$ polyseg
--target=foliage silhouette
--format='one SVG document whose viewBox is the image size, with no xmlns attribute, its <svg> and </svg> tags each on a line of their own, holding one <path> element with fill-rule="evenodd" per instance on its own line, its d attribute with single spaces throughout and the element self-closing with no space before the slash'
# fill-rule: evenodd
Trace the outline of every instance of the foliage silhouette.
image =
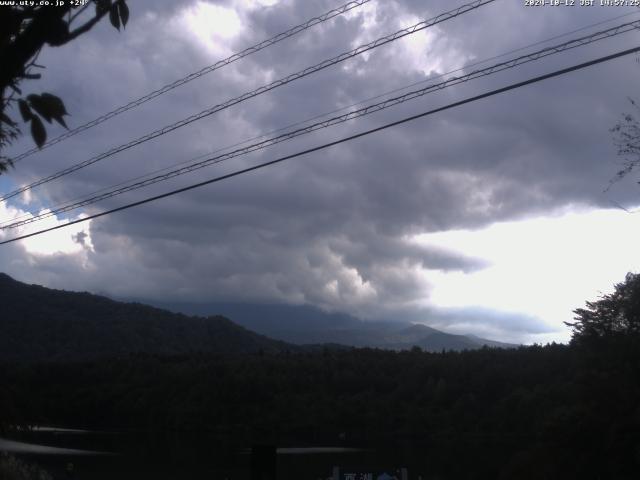
<svg viewBox="0 0 640 480">
<path fill-rule="evenodd" d="M 640 112 L 640 107 L 633 98 L 629 98 L 631 105 L 636 112 L 635 115 L 632 113 L 624 113 L 621 119 L 610 129 L 614 136 L 614 143 L 617 147 L 619 156 L 624 157 L 623 166 L 615 175 L 610 182 L 609 188 L 616 182 L 621 180 L 627 176 L 635 169 L 640 167 L 640 120 L 637 116 Z"/>
<path fill-rule="evenodd" d="M 68 1 L 56 6 L 50 5 L 25 5 L 31 2 L 18 2 L 12 6 L 3 6 L 0 18 L 0 101 L 0 174 L 7 171 L 13 164 L 10 158 L 2 154 L 2 150 L 18 138 L 21 132 L 18 122 L 9 116 L 7 112 L 12 104 L 17 105 L 22 121 L 30 124 L 31 135 L 37 146 L 41 148 L 46 143 L 47 133 L 43 120 L 50 124 L 54 120 L 66 129 L 66 124 L 63 117 L 68 114 L 62 100 L 51 93 L 32 94 L 22 98 L 21 82 L 25 80 L 34 80 L 42 78 L 40 73 L 33 73 L 33 69 L 44 67 L 36 63 L 39 53 L 45 46 L 60 47 L 79 37 L 93 28 L 104 16 L 109 15 L 110 23 L 118 30 L 127 24 L 129 17 L 129 10 L 125 0 L 93 0 L 80 7 L 75 7 Z M 84 22 L 78 25 L 77 21 L 91 5 L 95 5 L 95 12 L 88 18 L 83 16 Z"/>
<path fill-rule="evenodd" d="M 295 353 L 228 355 L 196 354 L 169 356 L 139 354 L 117 359 L 75 363 L 0 364 L 0 382 L 12 388 L 5 394 L 17 421 L 29 424 L 47 424 L 106 429 L 209 432 L 222 439 L 248 444 L 334 441 L 341 431 L 355 445 L 387 445 L 405 441 L 424 449 L 434 467 L 442 468 L 446 478 L 634 478 L 632 473 L 640 469 L 640 418 L 637 401 L 640 396 L 640 349 L 629 337 L 620 337 L 615 345 L 599 344 L 597 348 L 561 345 L 535 346 L 509 350 L 486 348 L 474 351 L 435 353 L 415 351 L 398 352 L 369 349 Z"/>
<path fill-rule="evenodd" d="M 624 282 L 615 285 L 615 291 L 611 294 L 602 296 L 600 300 L 593 302 L 586 302 L 587 308 L 581 308 L 574 310 L 575 315 L 574 322 L 565 322 L 565 324 L 573 328 L 572 341 L 577 342 L 585 340 L 624 335 L 640 336 L 640 274 L 628 273 Z"/>
<path fill-rule="evenodd" d="M 613 292 L 577 311 L 572 344 L 435 353 L 414 349 L 400 352 L 374 349 L 302 349 L 273 348 L 274 342 L 254 337 L 250 349 L 203 350 L 202 346 L 229 344 L 226 327 L 203 336 L 201 326 L 214 319 L 195 320 L 180 316 L 153 319 L 167 312 L 138 305 L 126 306 L 85 294 L 61 297 L 51 290 L 31 285 L 27 290 L 8 277 L 0 277 L 0 305 L 10 300 L 39 304 L 37 316 L 47 335 L 57 335 L 72 355 L 43 354 L 34 342 L 31 354 L 37 362 L 25 362 L 25 353 L 0 363 L 0 422 L 8 429 L 13 425 L 60 425 L 98 429 L 208 432 L 223 442 L 285 444 L 334 442 L 341 431 L 355 445 L 389 446 L 407 442 L 424 453 L 435 478 L 536 478 L 633 479 L 640 470 L 640 346 L 639 323 L 640 275 L 630 274 Z M 80 362 L 73 354 L 87 347 L 97 348 L 86 336 L 68 344 L 65 332 L 55 328 L 55 311 L 60 306 L 89 332 L 98 327 L 109 343 L 133 345 L 151 352 L 132 354 L 129 347 L 110 359 L 100 355 Z M 190 340 L 183 327 L 187 321 L 201 339 L 169 352 L 152 346 L 164 330 L 179 339 Z M 24 322 L 10 307 L 0 316 L 0 322 Z M 77 311 L 90 301 L 94 318 L 81 318 Z M 23 342 L 20 338 L 9 338 L 0 351 Z M 133 328 L 140 320 L 142 329 Z"/>
</svg>

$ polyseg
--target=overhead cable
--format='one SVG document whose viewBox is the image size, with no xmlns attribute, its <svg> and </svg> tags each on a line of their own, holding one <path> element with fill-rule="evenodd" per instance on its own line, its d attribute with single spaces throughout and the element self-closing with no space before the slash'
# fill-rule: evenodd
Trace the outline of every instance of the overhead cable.
<svg viewBox="0 0 640 480">
<path fill-rule="evenodd" d="M 241 141 L 236 142 L 179 162 L 137 176 L 100 189 L 90 194 L 92 196 L 108 191 L 135 181 L 147 178 L 162 172 L 166 172 L 177 166 L 184 165 L 203 159 L 216 153 L 225 151 L 287 130 L 336 113 L 347 110 L 356 106 L 406 90 L 461 71 L 516 53 L 583 31 L 624 18 L 640 14 L 640 11 L 632 11 L 596 22 L 519 47 L 510 50 L 497 55 L 468 63 L 460 67 L 437 74 L 416 82 L 392 89 L 338 108 L 268 131 Z M 55 209 L 77 201 L 86 198 L 88 194 L 83 194 L 54 204 L 50 209 Z M 28 211 L 12 218 L 0 221 L 0 227 L 21 219 L 35 215 Z"/>
<path fill-rule="evenodd" d="M 47 142 L 40 148 L 34 147 L 12 158 L 14 164 L 27 157 L 100 124 L 114 117 L 139 106 L 163 94 L 203 76 L 271 46 L 304 31 L 371 1 L 372 0 L 355 0 L 291 28 L 257 44 L 249 47 L 224 59 L 190 74 L 149 93 L 79 126 L 74 128 Z"/>
<path fill-rule="evenodd" d="M 396 126 L 424 117 L 509 91 L 572 72 L 628 55 L 639 52 L 640 47 L 635 47 L 546 74 L 535 77 L 459 101 L 396 121 L 356 134 L 352 135 L 302 151 L 230 173 L 168 192 L 75 220 L 66 223 L 9 239 L 0 242 L 1 245 L 32 237 L 63 228 L 98 218 L 114 213 L 152 202 L 207 185 L 215 183 L 299 157 L 378 132 Z"/>
<path fill-rule="evenodd" d="M 54 180 L 79 170 L 118 153 L 187 125 L 244 101 L 322 70 L 373 49 L 456 17 L 487 4 L 494 2 L 496 0 L 476 0 L 457 8 L 380 38 L 300 71 L 275 81 L 220 104 L 214 106 L 177 122 L 154 131 L 127 143 L 111 149 L 105 152 L 46 177 L 19 188 L 0 197 L 0 201 L 5 201 L 26 191 Z"/>
<path fill-rule="evenodd" d="M 262 141 L 228 152 L 205 159 L 143 180 L 106 191 L 101 191 L 94 195 L 83 199 L 0 227 L 2 230 L 18 227 L 60 214 L 160 182 L 215 164 L 265 148 L 306 134 L 380 111 L 446 88 L 523 65 L 549 56 L 629 32 L 640 28 L 640 19 L 585 36 L 552 46 L 502 62 L 433 84 L 350 112 L 308 125 Z"/>
</svg>

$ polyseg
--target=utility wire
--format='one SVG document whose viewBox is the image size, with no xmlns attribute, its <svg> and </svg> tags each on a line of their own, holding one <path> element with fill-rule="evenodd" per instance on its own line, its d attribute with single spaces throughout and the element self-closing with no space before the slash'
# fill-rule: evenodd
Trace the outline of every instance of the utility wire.
<svg viewBox="0 0 640 480">
<path fill-rule="evenodd" d="M 556 77 L 638 52 L 640 51 L 640 47 L 636 47 L 605 56 L 586 62 L 535 77 L 459 101 L 396 121 L 356 134 L 352 135 L 302 151 L 207 180 L 122 206 L 63 224 L 9 239 L 0 242 L 0 246 L 10 243 L 97 218 L 138 206 L 221 181 L 257 170 L 318 151 L 362 137 L 424 117 L 483 99 L 545 80 Z"/>
<path fill-rule="evenodd" d="M 317 119 L 324 118 L 328 116 L 407 89 L 415 86 L 424 84 L 493 60 L 499 59 L 511 54 L 523 51 L 539 45 L 583 31 L 633 15 L 639 15 L 639 11 L 634 11 L 612 17 L 608 19 L 586 25 L 579 28 L 504 52 L 498 55 L 469 63 L 455 69 L 388 91 L 318 115 L 290 124 L 278 128 L 227 146 L 218 148 L 214 150 L 160 169 L 153 170 L 149 172 L 100 189 L 90 194 L 92 196 L 108 191 L 135 181 L 150 177 L 159 173 L 168 171 L 173 168 L 203 159 L 210 155 L 231 149 L 274 134 L 286 131 L 291 128 L 303 125 Z M 86 193 L 63 201 L 58 202 L 49 210 L 54 210 L 76 201 L 86 198 Z M 6 225 L 22 219 L 34 216 L 34 213 L 26 212 L 15 217 L 0 222 L 0 229 Z M 44 217 L 42 213 L 38 218 Z M 45 214 L 44 218 L 50 216 Z"/>
<path fill-rule="evenodd" d="M 429 85 L 421 89 L 408 92 L 402 95 L 392 98 L 337 116 L 228 152 L 130 184 L 107 191 L 101 191 L 94 195 L 76 202 L 21 220 L 0 227 L 1 230 L 18 227 L 85 206 L 131 191 L 135 190 L 215 164 L 265 148 L 319 130 L 383 110 L 420 97 L 436 91 L 526 64 L 552 55 L 618 35 L 640 28 L 640 20 L 615 26 L 609 29 L 575 39 L 481 69 L 473 71 L 465 75 L 450 78 L 442 82 Z"/>
<path fill-rule="evenodd" d="M 161 169 L 155 170 L 150 172 L 101 189 L 92 194 L 97 194 L 133 181 L 148 177 L 179 165 L 183 165 L 200 159 L 212 154 L 242 145 L 250 142 L 309 122 L 365 103 L 395 93 L 417 86 L 478 65 L 552 41 L 560 38 L 623 18 L 640 13 L 633 11 L 591 24 L 533 43 L 503 53 L 498 55 L 463 65 L 463 66 L 419 81 L 402 87 L 397 88 L 321 114 L 312 117 L 250 138 L 215 150 Z M 31 215 L 31 213 L 25 213 L 11 219 L 0 222 L 0 226 Z M 85 198 L 84 194 L 56 204 L 56 208 L 69 202 Z"/>
<path fill-rule="evenodd" d="M 83 124 L 56 137 L 45 143 L 41 148 L 35 147 L 23 152 L 11 160 L 16 163 L 31 155 L 98 125 L 114 117 L 139 106 L 167 92 L 190 82 L 196 79 L 282 41 L 315 26 L 369 2 L 371 0 L 355 0 L 291 28 L 257 44 L 247 48 L 226 58 L 179 79 L 109 112 L 95 119 Z"/>
<path fill-rule="evenodd" d="M 231 149 L 274 134 L 286 131 L 291 128 L 303 125 L 317 119 L 324 118 L 328 116 L 398 92 L 403 91 L 415 86 L 424 84 L 493 60 L 537 46 L 560 38 L 623 18 L 640 13 L 640 12 L 634 11 L 591 24 L 520 47 L 508 51 L 501 54 L 466 64 L 461 67 L 433 76 L 405 86 L 394 89 L 318 115 L 275 129 L 230 145 L 225 146 L 191 158 L 123 181 L 108 187 L 102 188 L 90 194 L 92 196 L 127 184 L 134 181 L 150 177 L 159 173 L 168 171 L 173 168 L 203 159 L 213 154 Z M 34 216 L 29 211 L 13 218 L 0 222 L 0 227 L 24 218 Z M 58 202 L 51 208 L 54 209 L 85 198 L 86 194 L 63 201 Z"/>
<path fill-rule="evenodd" d="M 400 30 L 394 33 L 378 39 L 315 65 L 307 68 L 225 102 L 217 105 L 172 124 L 152 132 L 127 143 L 111 149 L 103 153 L 8 193 L 0 197 L 0 201 L 5 201 L 35 187 L 39 186 L 86 167 L 106 158 L 182 127 L 249 99 L 339 63 L 373 49 L 456 17 L 487 4 L 494 2 L 496 0 L 477 0 L 411 26 Z"/>
<path fill-rule="evenodd" d="M 50 210 L 35 216 L 25 214 L 31 218 L 0 227 L 0 229 L 14 228 L 62 213 L 153 184 L 217 163 L 239 156 L 324 128 L 388 108 L 413 99 L 431 92 L 521 65 L 560 52 L 627 32 L 640 27 L 640 21 L 625 24 L 557 45 L 480 70 L 474 71 L 462 77 L 455 77 L 441 83 L 397 97 L 321 122 L 261 142 L 181 168 L 120 188 L 115 188 L 111 191 L 101 190 L 94 195 L 81 201 Z M 128 183 L 123 181 L 120 185 Z"/>
<path fill-rule="evenodd" d="M 615 16 L 608 19 L 586 25 L 579 28 L 501 53 L 497 55 L 469 63 L 455 69 L 391 90 L 315 116 L 284 126 L 212 151 L 191 158 L 123 181 L 95 191 L 89 195 L 93 196 L 141 179 L 147 178 L 162 172 L 166 172 L 178 166 L 185 165 L 205 158 L 211 155 L 237 147 L 310 122 L 366 103 L 399 92 L 403 91 L 415 86 L 424 84 L 473 67 L 519 52 L 583 31 L 633 15 L 639 15 L 639 11 L 634 11 Z M 57 202 L 54 206 L 50 208 L 52 214 L 59 208 L 86 198 L 87 193 L 64 201 Z M 25 218 L 29 218 L 35 216 L 30 211 L 0 222 L 0 229 L 6 225 Z M 52 216 L 47 213 L 37 215 L 38 219 Z M 10 224 L 7 228 L 14 227 Z"/>
</svg>

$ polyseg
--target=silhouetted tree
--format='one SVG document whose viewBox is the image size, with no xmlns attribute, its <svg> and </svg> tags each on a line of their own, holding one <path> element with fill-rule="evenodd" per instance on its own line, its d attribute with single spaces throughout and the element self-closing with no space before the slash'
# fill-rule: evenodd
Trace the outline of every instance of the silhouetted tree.
<svg viewBox="0 0 640 480">
<path fill-rule="evenodd" d="M 580 308 L 573 311 L 576 315 L 575 322 L 564 322 L 573 328 L 573 341 L 589 338 L 608 337 L 619 335 L 640 335 L 640 274 L 627 273 L 624 283 L 615 284 L 615 290 L 612 294 L 604 295 L 600 300 L 593 302 L 586 302 L 587 308 Z"/>
<path fill-rule="evenodd" d="M 13 6 L 2 6 L 0 10 L 0 174 L 8 169 L 12 164 L 11 159 L 2 154 L 2 150 L 22 134 L 18 122 L 7 113 L 11 105 L 16 104 L 24 123 L 29 123 L 32 137 L 39 148 L 46 142 L 47 134 L 42 119 L 49 123 L 53 120 L 66 127 L 63 117 L 67 114 L 63 101 L 58 97 L 49 93 L 31 94 L 23 98 L 19 84 L 24 80 L 32 80 L 41 78 L 41 74 L 33 73 L 33 69 L 42 67 L 35 62 L 44 45 L 58 47 L 66 44 L 92 29 L 105 15 L 109 15 L 110 23 L 119 30 L 121 25 L 125 26 L 129 17 L 129 10 L 125 0 L 93 0 L 80 7 L 74 7 L 70 1 L 63 2 L 59 5 L 52 6 L 37 5 L 18 5 L 25 2 L 18 2 Z M 85 13 L 90 6 L 95 6 L 95 12 L 88 17 Z M 79 18 L 85 21 L 78 25 Z"/>
<path fill-rule="evenodd" d="M 621 169 L 615 175 L 611 182 L 613 183 L 622 179 L 632 172 L 636 168 L 640 167 L 640 120 L 637 116 L 640 112 L 640 108 L 636 102 L 630 98 L 629 100 L 637 115 L 630 113 L 624 113 L 621 120 L 610 130 L 614 135 L 614 142 L 618 150 L 618 155 L 624 158 Z"/>
</svg>

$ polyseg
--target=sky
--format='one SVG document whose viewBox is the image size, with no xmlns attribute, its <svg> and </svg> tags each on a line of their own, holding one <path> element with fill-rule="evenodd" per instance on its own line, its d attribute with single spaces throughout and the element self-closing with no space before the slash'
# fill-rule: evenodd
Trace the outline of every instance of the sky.
<svg viewBox="0 0 640 480">
<path fill-rule="evenodd" d="M 640 189 L 636 172 L 607 189 L 621 162 L 610 129 L 632 108 L 628 98 L 639 98 L 640 57 L 632 55 L 468 104 L 202 188 L 0 247 L 0 270 L 24 282 L 144 301 L 277 303 L 310 305 L 371 320 L 409 319 L 451 332 L 521 343 L 567 342 L 574 310 L 608 292 L 630 271 L 640 272 L 638 245 L 640 230 Z M 421 82 L 417 88 L 465 72 L 640 18 L 640 9 L 629 7 L 526 7 L 522 1 L 499 0 L 241 103 L 0 204 L 0 221 L 28 214 L 324 114 L 370 99 Z M 130 23 L 119 33 L 105 21 L 79 39 L 63 47 L 45 49 L 37 62 L 46 66 L 41 80 L 22 84 L 26 93 L 47 91 L 62 97 L 70 114 L 66 121 L 71 128 L 342 4 L 334 0 L 161 1 L 139 0 L 130 2 Z M 169 124 L 346 51 L 466 3 L 462 1 L 373 0 L 360 7 L 187 84 L 96 127 L 27 158 L 0 179 L 0 191 L 7 192 Z M 0 230 L 0 240 L 63 223 L 322 144 L 516 82 L 638 45 L 640 35 L 635 31 L 430 94 L 407 103 L 105 201 L 16 230 Z M 16 155 L 33 146 L 26 135 L 6 153 Z M 56 125 L 48 126 L 50 138 L 65 131 Z M 580 31 L 533 47 L 529 46 L 598 23 Z"/>
</svg>

